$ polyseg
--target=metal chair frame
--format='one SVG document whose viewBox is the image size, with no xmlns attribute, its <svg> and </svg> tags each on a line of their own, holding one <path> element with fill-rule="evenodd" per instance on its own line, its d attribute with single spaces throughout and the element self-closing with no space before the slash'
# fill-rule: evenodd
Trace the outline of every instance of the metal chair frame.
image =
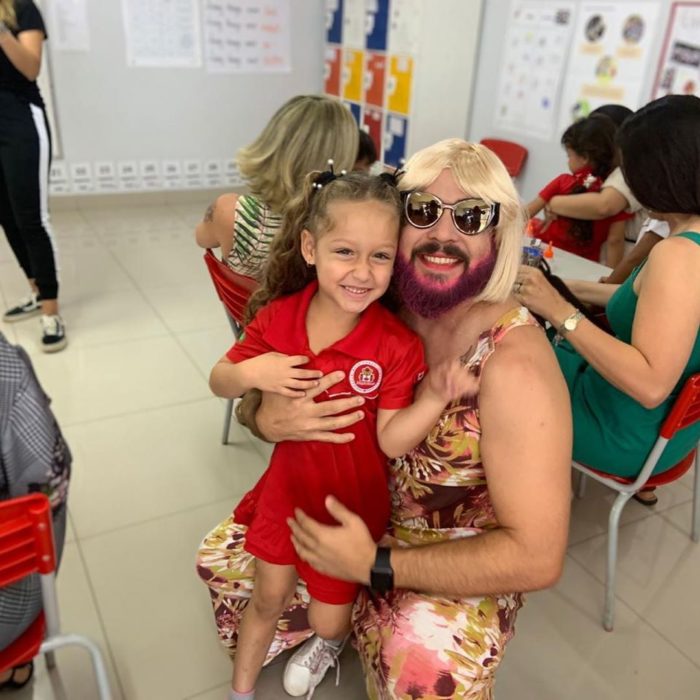
<svg viewBox="0 0 700 700">
<path fill-rule="evenodd" d="M 28 663 L 37 655 L 44 654 L 48 668 L 53 669 L 56 665 L 54 652 L 61 647 L 72 645 L 81 646 L 89 652 L 94 671 L 101 700 L 111 700 L 112 696 L 105 665 L 100 649 L 93 641 L 82 635 L 61 633 L 58 602 L 55 581 L 56 563 L 50 502 L 45 494 L 34 493 L 0 502 L 0 587 L 8 586 L 32 574 L 40 576 L 43 609 L 36 621 L 16 640 L 0 652 L 0 671 Z"/>
<path fill-rule="evenodd" d="M 251 294 L 259 287 L 259 283 L 254 279 L 237 273 L 217 258 L 211 249 L 207 249 L 204 255 L 204 259 L 217 294 L 222 303 L 236 342 L 240 339 L 243 329 L 243 323 L 246 305 Z M 233 411 L 234 399 L 227 399 L 222 437 L 222 444 L 228 444 L 231 420 Z"/>
<path fill-rule="evenodd" d="M 700 443 L 681 461 L 669 469 L 656 475 L 651 475 L 668 443 L 678 430 L 689 426 L 700 420 L 700 372 L 687 380 L 662 426 L 658 437 L 638 475 L 633 479 L 611 476 L 573 460 L 573 467 L 580 473 L 576 493 L 580 499 L 584 494 L 586 477 L 590 477 L 618 493 L 611 509 L 608 520 L 608 535 L 603 626 L 605 630 L 612 631 L 614 623 L 616 572 L 619 526 L 622 510 L 635 493 L 645 487 L 649 488 L 662 485 L 680 479 L 694 464 L 695 470 L 694 477 L 691 538 L 694 543 L 700 540 L 700 457 Z"/>
</svg>

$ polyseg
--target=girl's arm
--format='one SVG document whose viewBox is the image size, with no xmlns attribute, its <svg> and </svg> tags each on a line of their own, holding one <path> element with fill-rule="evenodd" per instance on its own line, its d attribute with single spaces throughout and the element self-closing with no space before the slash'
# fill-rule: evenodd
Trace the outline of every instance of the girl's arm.
<svg viewBox="0 0 700 700">
<path fill-rule="evenodd" d="M 235 211 L 238 195 L 234 193 L 228 193 L 218 197 L 207 209 L 204 215 L 203 221 L 198 224 L 195 231 L 196 244 L 204 248 L 214 248 L 221 247 L 223 256 L 227 256 L 231 249 L 233 241 L 233 230 L 235 218 Z"/>
<path fill-rule="evenodd" d="M 615 267 L 612 272 L 604 281 L 613 284 L 620 284 L 626 280 L 635 268 L 647 258 L 653 247 L 664 238 L 651 231 L 647 231 L 632 249 Z"/>
<path fill-rule="evenodd" d="M 451 401 L 466 395 L 473 394 L 478 390 L 479 380 L 473 370 L 459 359 L 450 362 L 442 363 L 429 372 L 418 388 L 416 398 L 410 406 L 397 410 L 379 409 L 377 417 L 377 433 L 379 445 L 383 453 L 390 458 L 398 457 L 408 452 L 422 441 L 436 424 L 445 406 Z"/>
<path fill-rule="evenodd" d="M 612 222 L 609 228 L 606 244 L 606 266 L 613 268 L 618 265 L 624 256 L 625 242 L 625 221 L 621 220 Z"/>
<path fill-rule="evenodd" d="M 614 386 L 647 408 L 655 408 L 668 397 L 687 363 L 700 326 L 700 247 L 690 241 L 672 238 L 654 249 L 645 268 L 637 279 L 639 284 L 638 301 L 633 323 L 631 343 L 626 343 L 607 334 L 585 319 L 581 321 L 575 331 L 567 334 L 567 339 L 598 373 Z M 573 311 L 573 307 L 556 293 L 538 296 L 531 279 L 524 282 L 521 292 L 526 304 L 558 328 Z"/>
<path fill-rule="evenodd" d="M 31 81 L 35 81 L 40 72 L 42 55 L 42 47 L 45 36 L 41 30 L 27 30 L 19 33 L 16 38 L 10 31 L 0 33 L 0 47 L 12 65 L 26 78 Z"/>
<path fill-rule="evenodd" d="M 581 219 L 598 220 L 614 216 L 628 207 L 628 202 L 620 192 L 611 187 L 605 187 L 599 192 L 589 192 L 571 195 L 560 195 L 553 197 L 549 202 L 549 209 L 557 215 Z"/>
<path fill-rule="evenodd" d="M 531 218 L 537 215 L 546 205 L 546 201 L 542 197 L 538 196 L 533 199 L 526 207 L 528 213 L 528 217 Z"/>
<path fill-rule="evenodd" d="M 234 363 L 226 356 L 222 357 L 211 371 L 209 384 L 213 393 L 218 396 L 229 399 L 237 398 L 251 389 L 274 392 L 292 398 L 305 396 L 305 390 L 317 386 L 321 371 L 301 369 L 297 366 L 308 363 L 308 358 L 304 356 L 290 356 L 274 352 L 268 352 L 257 356 Z"/>
</svg>

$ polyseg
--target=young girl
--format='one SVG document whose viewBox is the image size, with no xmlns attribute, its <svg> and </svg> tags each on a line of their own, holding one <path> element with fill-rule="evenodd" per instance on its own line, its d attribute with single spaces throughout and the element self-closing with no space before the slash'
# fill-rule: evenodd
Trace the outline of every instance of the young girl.
<svg viewBox="0 0 700 700">
<path fill-rule="evenodd" d="M 557 195 L 600 191 L 604 179 L 613 169 L 615 158 L 615 148 L 614 143 L 615 123 L 604 115 L 594 115 L 578 121 L 568 127 L 562 136 L 561 142 L 566 150 L 570 172 L 560 175 L 548 184 L 527 206 L 529 216 L 533 217 L 547 206 L 550 199 Z M 607 241 L 605 263 L 613 268 L 624 255 L 624 222 L 632 216 L 623 212 L 613 217 L 595 221 L 559 217 L 548 221 L 542 226 L 533 228 L 534 234 L 565 250 L 598 262 L 601 255 L 601 246 Z"/>
<path fill-rule="evenodd" d="M 365 420 L 351 427 L 356 439 L 349 443 L 286 442 L 276 445 L 267 471 L 234 511 L 235 521 L 248 526 L 245 549 L 256 557 L 256 586 L 240 623 L 231 698 L 250 698 L 280 617 L 300 578 L 306 582 L 310 598 L 309 623 L 320 639 L 306 646 L 291 659 L 285 673 L 285 689 L 295 697 L 311 691 L 335 661 L 349 629 L 349 616 L 358 586 L 322 575 L 296 556 L 287 522 L 297 508 L 323 523 L 334 523 L 323 503 L 329 493 L 363 518 L 377 542 L 384 534 L 389 516 L 386 457 L 399 457 L 420 442 L 435 424 L 447 402 L 476 390 L 478 380 L 460 360 L 441 367 L 422 382 L 418 397 L 413 403 L 413 390 L 426 371 L 420 339 L 378 302 L 389 286 L 398 241 L 400 198 L 395 186 L 384 178 L 357 173 L 336 177 L 331 173 L 313 174 L 307 180 L 304 201 L 287 213 L 283 229 L 272 250 L 261 289 L 251 300 L 252 319 L 243 337 L 212 370 L 210 385 L 216 395 L 233 399 L 253 388 L 295 396 L 316 385 L 318 376 L 341 369 L 346 378 L 332 389 L 334 396 L 361 395 Z"/>
</svg>

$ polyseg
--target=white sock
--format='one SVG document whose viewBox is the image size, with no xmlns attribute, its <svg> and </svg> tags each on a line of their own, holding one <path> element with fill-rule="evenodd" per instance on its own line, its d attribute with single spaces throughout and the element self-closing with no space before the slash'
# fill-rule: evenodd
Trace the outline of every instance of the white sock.
<svg viewBox="0 0 700 700">
<path fill-rule="evenodd" d="M 254 689 L 250 691 L 243 693 L 238 692 L 232 689 L 229 692 L 229 700 L 254 700 L 255 695 L 255 691 Z"/>
</svg>

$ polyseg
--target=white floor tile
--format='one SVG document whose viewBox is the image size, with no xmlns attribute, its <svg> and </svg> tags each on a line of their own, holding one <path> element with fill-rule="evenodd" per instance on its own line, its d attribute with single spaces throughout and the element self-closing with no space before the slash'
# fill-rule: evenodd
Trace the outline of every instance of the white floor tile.
<svg viewBox="0 0 700 700">
<path fill-rule="evenodd" d="M 166 336 L 148 339 L 86 347 L 71 347 L 55 355 L 33 354 L 33 360 L 37 373 L 46 391 L 54 400 L 53 408 L 62 426 L 159 407 L 211 397 L 210 391 L 196 368 L 174 339 Z"/>
<path fill-rule="evenodd" d="M 88 571 L 99 603 L 101 614 L 127 700 L 157 700 L 171 698 L 185 698 L 228 681 L 230 677 L 230 661 L 218 642 L 207 589 L 195 573 L 195 553 L 203 535 L 230 513 L 231 501 L 227 499 L 218 503 L 88 539 L 82 544 Z"/>
<path fill-rule="evenodd" d="M 101 345 L 168 335 L 168 330 L 153 308 L 135 288 L 112 292 L 106 291 L 84 295 L 80 299 L 67 294 L 67 299 L 61 303 L 61 314 L 65 322 L 71 348 Z M 17 340 L 25 347 L 37 344 L 40 333 L 38 320 L 16 323 Z"/>
<path fill-rule="evenodd" d="M 225 354 L 232 345 L 234 339 L 230 328 L 224 320 L 225 325 L 210 329 L 199 331 L 178 333 L 176 337 L 187 353 L 198 366 L 204 377 L 208 380 L 211 371 L 216 362 Z"/>
<path fill-rule="evenodd" d="M 228 498 L 231 509 L 260 476 L 266 465 L 243 431 L 235 424 L 231 426 L 229 446 L 219 443 L 224 410 L 221 401 L 210 397 L 202 401 L 92 422 L 66 429 L 65 434 L 74 455 L 74 463 L 71 490 L 71 514 L 78 537 L 84 538 L 136 523 L 148 521 Z"/>
<path fill-rule="evenodd" d="M 616 596 L 626 604 L 700 667 L 700 617 L 692 603 L 697 591 L 697 582 L 700 578 L 700 547 L 659 515 L 620 527 Z M 606 538 L 602 536 L 569 548 L 569 555 L 600 580 L 604 580 L 606 549 Z M 624 622 L 619 622 L 615 628 L 624 632 Z M 601 596 L 598 609 L 603 609 Z"/>
<path fill-rule="evenodd" d="M 662 698 L 695 698 L 700 684 L 700 669 L 686 658 L 660 634 L 623 604 L 618 605 L 616 630 L 612 633 L 605 632 L 599 622 L 604 587 L 582 567 L 568 557 L 564 575 L 555 589 L 530 595 L 516 623 L 516 634 L 507 651 L 497 677 L 496 696 L 499 700 L 591 700 L 658 700 Z"/>
</svg>

